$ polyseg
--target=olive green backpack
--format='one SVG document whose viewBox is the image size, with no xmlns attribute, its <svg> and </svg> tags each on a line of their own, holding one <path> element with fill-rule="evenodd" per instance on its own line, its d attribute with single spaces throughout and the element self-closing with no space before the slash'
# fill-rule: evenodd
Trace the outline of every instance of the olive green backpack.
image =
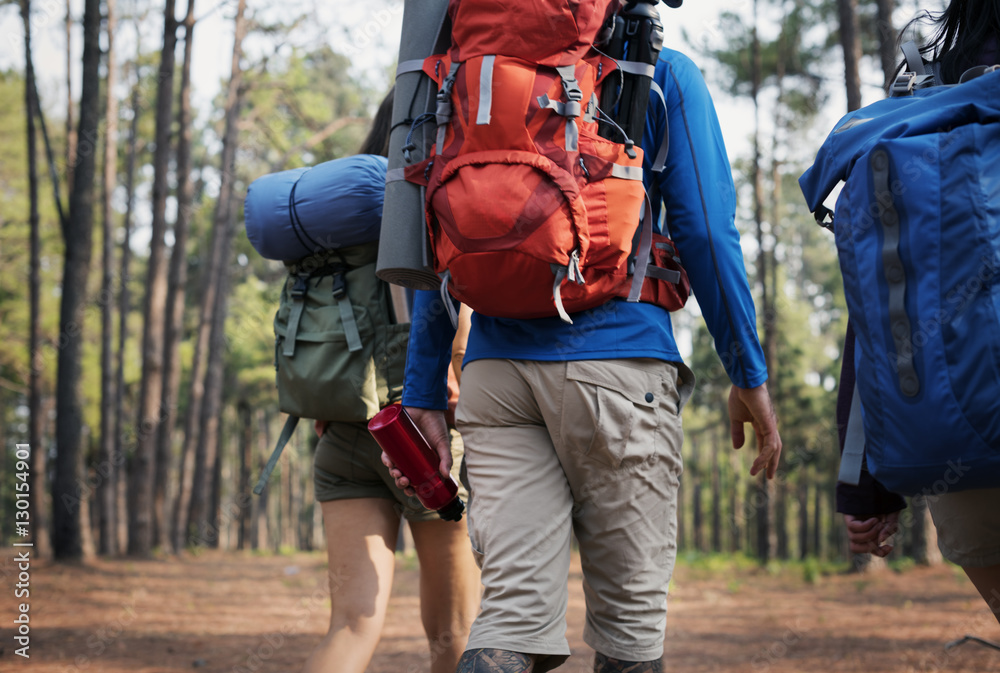
<svg viewBox="0 0 1000 673">
<path fill-rule="evenodd" d="M 286 262 L 288 272 L 274 321 L 276 381 L 280 410 L 289 416 L 275 449 L 254 491 L 260 493 L 300 418 L 346 422 L 366 422 L 385 406 L 401 399 L 409 324 L 397 322 L 389 285 L 375 275 L 378 241 L 360 245 L 325 251 L 295 262 Z"/>
</svg>

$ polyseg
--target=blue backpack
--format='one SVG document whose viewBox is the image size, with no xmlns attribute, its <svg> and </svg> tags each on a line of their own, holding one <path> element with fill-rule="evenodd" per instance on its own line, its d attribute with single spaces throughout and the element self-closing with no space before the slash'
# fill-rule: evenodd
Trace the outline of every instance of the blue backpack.
<svg viewBox="0 0 1000 673">
<path fill-rule="evenodd" d="M 844 116 L 823 144 L 812 167 L 798 180 L 811 211 L 835 236 L 849 313 L 856 332 L 856 386 L 839 480 L 856 485 L 863 457 L 872 475 L 887 488 L 902 495 L 933 494 L 1000 485 L 1000 72 L 989 72 L 957 86 L 937 86 L 882 100 Z M 845 182 L 833 214 L 822 204 L 841 180 Z"/>
</svg>

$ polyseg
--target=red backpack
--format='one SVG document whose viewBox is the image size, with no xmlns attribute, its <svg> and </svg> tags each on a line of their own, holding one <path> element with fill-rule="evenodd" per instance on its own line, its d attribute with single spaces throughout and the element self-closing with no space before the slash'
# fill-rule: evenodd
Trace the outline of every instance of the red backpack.
<svg viewBox="0 0 1000 673">
<path fill-rule="evenodd" d="M 480 313 L 495 317 L 534 318 L 558 315 L 570 323 L 569 313 L 594 308 L 615 297 L 653 302 L 675 311 L 683 305 L 690 289 L 670 239 L 654 234 L 643 184 L 642 150 L 623 137 L 621 144 L 598 135 L 598 94 L 602 80 L 616 70 L 616 62 L 591 48 L 610 13 L 611 0 L 542 2 L 535 0 L 449 0 L 453 44 L 447 54 L 432 55 L 423 62 L 423 70 L 438 86 L 436 114 L 416 119 L 414 125 L 435 119 L 438 139 L 428 159 L 405 169 L 406 180 L 426 187 L 426 216 L 435 269 L 452 295 Z M 648 264 L 630 264 L 633 249 Z"/>
</svg>

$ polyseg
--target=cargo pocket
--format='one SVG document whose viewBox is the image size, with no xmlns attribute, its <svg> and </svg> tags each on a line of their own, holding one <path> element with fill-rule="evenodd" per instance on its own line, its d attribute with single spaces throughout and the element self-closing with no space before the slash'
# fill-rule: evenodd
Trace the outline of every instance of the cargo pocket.
<svg viewBox="0 0 1000 673">
<path fill-rule="evenodd" d="M 655 453 L 661 414 L 666 412 L 662 407 L 669 402 L 666 395 L 667 387 L 661 374 L 663 363 L 655 362 L 655 372 L 634 364 L 624 364 L 619 361 L 577 361 L 567 363 L 567 379 L 563 402 L 562 437 L 570 449 L 582 453 L 592 460 L 617 470 L 642 461 Z"/>
</svg>

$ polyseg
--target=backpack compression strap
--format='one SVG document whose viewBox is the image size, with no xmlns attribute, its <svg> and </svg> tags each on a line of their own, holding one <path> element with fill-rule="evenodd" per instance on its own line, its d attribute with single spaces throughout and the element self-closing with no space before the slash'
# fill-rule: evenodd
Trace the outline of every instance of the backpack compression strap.
<svg viewBox="0 0 1000 673">
<path fill-rule="evenodd" d="M 282 430 L 277 442 L 276 446 L 269 459 L 262 471 L 258 481 L 253 490 L 254 494 L 260 495 L 266 486 L 267 482 L 279 459 L 284 448 L 292 436 L 300 418 L 296 416 L 289 416 Z"/>
<path fill-rule="evenodd" d="M 283 355 L 287 357 L 294 357 L 295 352 L 298 328 L 305 306 L 305 302 L 308 291 L 308 282 L 311 277 L 321 275 L 333 275 L 333 297 L 337 302 L 349 352 L 355 352 L 363 349 L 358 326 L 354 316 L 353 308 L 346 290 L 345 272 L 344 268 L 326 267 L 310 274 L 296 273 L 296 279 L 290 294 L 293 301 L 284 343 Z"/>
</svg>

